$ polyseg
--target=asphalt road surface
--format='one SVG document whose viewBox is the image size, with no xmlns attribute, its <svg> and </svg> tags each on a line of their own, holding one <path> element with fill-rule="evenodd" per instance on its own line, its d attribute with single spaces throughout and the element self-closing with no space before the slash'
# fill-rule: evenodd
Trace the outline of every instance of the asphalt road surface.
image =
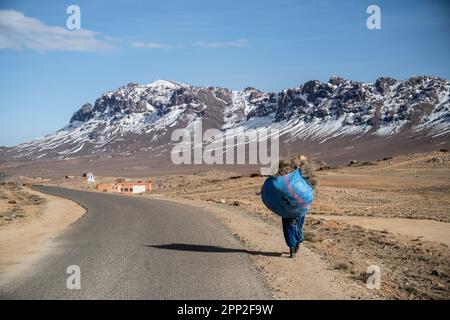
<svg viewBox="0 0 450 320">
<path fill-rule="evenodd" d="M 0 289 L 0 298 L 25 299 L 267 299 L 272 297 L 261 276 L 252 264 L 247 252 L 222 224 L 204 210 L 162 200 L 78 191 L 54 187 L 38 186 L 36 190 L 76 201 L 88 209 L 86 214 L 55 240 L 55 244 L 47 253 L 24 272 L 4 285 Z M 79 266 L 81 289 L 68 290 L 66 283 L 68 278 L 67 268 L 72 265 Z"/>
</svg>

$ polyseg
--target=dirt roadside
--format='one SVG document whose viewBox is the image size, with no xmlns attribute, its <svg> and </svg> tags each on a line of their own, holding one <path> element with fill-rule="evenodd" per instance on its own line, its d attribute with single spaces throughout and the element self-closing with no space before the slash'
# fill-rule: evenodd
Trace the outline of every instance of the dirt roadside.
<svg viewBox="0 0 450 320">
<path fill-rule="evenodd" d="M 280 227 L 269 222 L 256 215 L 247 213 L 238 208 L 224 207 L 213 203 L 177 198 L 169 198 L 158 196 L 156 198 L 206 209 L 215 215 L 245 246 L 252 260 L 261 272 L 276 299 L 300 299 L 304 300 L 317 299 L 373 299 L 381 296 L 366 288 L 365 283 L 350 280 L 337 270 L 333 269 L 322 257 L 307 246 L 302 246 L 298 258 L 290 259 L 284 242 L 282 232 Z"/>
<path fill-rule="evenodd" d="M 420 238 L 426 241 L 431 241 L 444 244 L 450 247 L 450 223 L 443 222 L 425 219 L 385 218 L 375 217 L 342 216 L 320 215 L 312 215 L 313 218 L 322 218 L 328 220 L 340 221 L 351 225 L 355 225 L 369 230 L 382 231 L 415 238 Z"/>
<path fill-rule="evenodd" d="M 31 208 L 23 208 L 26 218 L 18 220 L 5 224 L 0 227 L 0 284 L 6 282 L 30 266 L 31 263 L 50 248 L 52 244 L 52 240 L 69 226 L 76 221 L 85 213 L 85 209 L 72 201 L 45 194 L 26 188 L 25 192 L 45 200 L 41 205 Z"/>
</svg>

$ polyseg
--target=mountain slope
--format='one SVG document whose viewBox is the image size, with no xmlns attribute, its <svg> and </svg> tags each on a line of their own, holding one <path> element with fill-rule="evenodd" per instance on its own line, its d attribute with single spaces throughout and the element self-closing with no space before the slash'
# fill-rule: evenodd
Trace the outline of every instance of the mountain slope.
<svg viewBox="0 0 450 320">
<path fill-rule="evenodd" d="M 446 141 L 450 133 L 450 84 L 448 80 L 432 77 L 418 76 L 401 81 L 390 78 L 380 78 L 374 83 L 364 83 L 333 77 L 327 82 L 309 81 L 298 87 L 287 89 L 277 93 L 266 93 L 252 87 L 237 91 L 216 87 L 198 87 L 170 81 L 159 80 L 147 85 L 130 84 L 102 95 L 93 105 L 87 103 L 73 115 L 68 125 L 57 132 L 7 150 L 8 158 L 20 160 L 69 159 L 67 158 L 128 156 L 134 153 L 145 153 L 150 157 L 166 156 L 171 148 L 170 135 L 175 128 L 191 127 L 198 121 L 202 120 L 203 128 L 240 129 L 277 128 L 281 131 L 282 151 L 300 144 L 308 144 L 311 151 L 330 141 L 337 145 L 346 141 L 387 140 L 397 136 L 433 140 Z"/>
</svg>

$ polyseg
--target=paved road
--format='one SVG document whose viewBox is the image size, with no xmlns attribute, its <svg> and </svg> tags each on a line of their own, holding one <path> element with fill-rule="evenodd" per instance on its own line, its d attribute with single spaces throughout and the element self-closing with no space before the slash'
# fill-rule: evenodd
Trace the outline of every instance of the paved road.
<svg viewBox="0 0 450 320">
<path fill-rule="evenodd" d="M 0 289 L 0 298 L 53 299 L 262 299 L 271 297 L 268 289 L 239 242 L 211 215 L 199 209 L 167 201 L 107 194 L 93 193 L 60 188 L 39 186 L 36 190 L 71 199 L 88 208 L 88 212 L 62 235 L 55 239 L 56 246 L 23 274 Z M 78 265 L 81 271 L 81 290 L 69 290 L 66 286 L 67 277 L 66 270 L 69 265 Z"/>
</svg>

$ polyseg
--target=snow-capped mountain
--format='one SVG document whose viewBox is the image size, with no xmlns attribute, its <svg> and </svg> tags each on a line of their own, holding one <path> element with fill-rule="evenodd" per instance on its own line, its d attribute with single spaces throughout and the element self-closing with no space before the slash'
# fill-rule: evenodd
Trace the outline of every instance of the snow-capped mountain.
<svg viewBox="0 0 450 320">
<path fill-rule="evenodd" d="M 15 160 L 60 159 L 88 156 L 130 155 L 135 152 L 150 152 L 154 158 L 170 150 L 170 135 L 173 129 L 188 126 L 199 120 L 203 120 L 203 128 L 234 129 L 241 128 L 276 128 L 280 130 L 285 146 L 300 140 L 319 145 L 327 141 L 344 139 L 385 138 L 405 133 L 409 136 L 427 137 L 431 139 L 446 139 L 450 133 L 450 81 L 434 77 L 418 76 L 401 81 L 390 78 L 380 78 L 374 83 L 364 83 L 333 77 L 327 82 L 309 81 L 297 87 L 268 93 L 252 88 L 236 91 L 218 87 L 198 87 L 170 81 L 159 80 L 146 85 L 130 84 L 102 95 L 94 104 L 87 103 L 74 113 L 68 125 L 55 133 L 19 145 L 7 151 Z"/>
</svg>

